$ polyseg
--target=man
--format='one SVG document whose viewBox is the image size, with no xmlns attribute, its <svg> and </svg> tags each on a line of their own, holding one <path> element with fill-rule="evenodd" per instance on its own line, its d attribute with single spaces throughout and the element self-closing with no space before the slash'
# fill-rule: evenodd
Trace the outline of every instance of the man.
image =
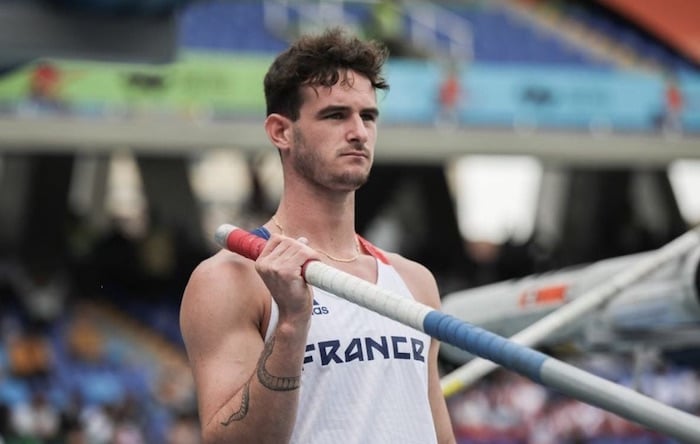
<svg viewBox="0 0 700 444">
<path fill-rule="evenodd" d="M 307 285 L 301 275 L 302 264 L 315 259 L 436 308 L 440 297 L 434 277 L 425 267 L 400 256 L 382 252 L 354 232 L 355 191 L 367 180 L 374 154 L 378 115 L 376 91 L 389 88 L 380 72 L 388 52 L 375 42 L 362 42 L 335 29 L 318 36 L 304 36 L 274 61 L 264 80 L 267 108 L 265 129 L 272 144 L 279 149 L 284 179 L 284 192 L 274 217 L 255 232 L 269 240 L 255 263 L 229 251 L 221 251 L 199 265 L 190 278 L 182 301 L 180 322 L 197 389 L 199 411 L 204 443 L 243 443 L 455 443 L 450 421 L 440 387 L 437 365 L 438 343 L 423 333 Z"/>
</svg>

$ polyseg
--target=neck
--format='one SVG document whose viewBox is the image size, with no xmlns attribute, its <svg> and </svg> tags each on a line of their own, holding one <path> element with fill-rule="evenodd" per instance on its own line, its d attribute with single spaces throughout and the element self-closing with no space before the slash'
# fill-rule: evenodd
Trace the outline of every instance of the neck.
<svg viewBox="0 0 700 444">
<path fill-rule="evenodd" d="M 354 252 L 349 256 L 341 256 L 334 254 L 328 252 L 320 248 L 316 247 L 316 250 L 321 253 L 329 259 L 336 262 L 344 263 L 348 263 L 353 262 L 357 260 L 361 254 L 361 250 L 359 242 L 356 235 L 354 237 Z M 271 215 L 271 222 L 280 233 L 284 235 L 287 234 L 281 222 L 277 219 L 277 215 Z"/>
<path fill-rule="evenodd" d="M 304 200 L 292 200 L 283 198 L 277 210 L 275 219 L 282 229 L 271 223 L 271 228 L 277 232 L 284 231 L 285 235 L 292 237 L 306 237 L 309 241 L 311 246 L 337 256 L 347 257 L 352 255 L 356 250 L 356 240 L 354 210 L 354 193 L 348 195 L 348 200 L 341 202 L 330 202 L 326 199 Z"/>
</svg>

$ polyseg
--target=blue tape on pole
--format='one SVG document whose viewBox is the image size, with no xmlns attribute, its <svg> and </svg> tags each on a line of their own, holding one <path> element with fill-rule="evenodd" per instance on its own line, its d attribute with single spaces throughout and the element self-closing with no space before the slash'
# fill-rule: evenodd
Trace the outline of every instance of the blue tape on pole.
<svg viewBox="0 0 700 444">
<path fill-rule="evenodd" d="M 542 353 L 516 343 L 476 326 L 472 325 L 452 316 L 436 311 L 432 311 L 426 315 L 423 324 L 424 331 L 432 337 L 483 358 L 488 359 L 506 368 L 514 371 L 536 382 L 541 383 L 541 375 L 540 371 L 543 364 L 549 357 Z"/>
</svg>

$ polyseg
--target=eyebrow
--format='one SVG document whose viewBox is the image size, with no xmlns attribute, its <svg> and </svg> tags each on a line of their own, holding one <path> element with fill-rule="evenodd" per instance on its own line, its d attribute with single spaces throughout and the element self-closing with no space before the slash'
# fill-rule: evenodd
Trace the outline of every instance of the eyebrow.
<svg viewBox="0 0 700 444">
<path fill-rule="evenodd" d="M 337 112 L 348 112 L 351 108 L 347 106 L 337 105 L 330 105 L 321 109 L 317 112 L 317 116 L 321 116 L 332 113 Z M 370 107 L 368 108 L 364 108 L 360 110 L 360 114 L 368 114 L 366 113 L 372 114 L 376 119 L 379 115 L 379 109 L 375 107 Z"/>
</svg>

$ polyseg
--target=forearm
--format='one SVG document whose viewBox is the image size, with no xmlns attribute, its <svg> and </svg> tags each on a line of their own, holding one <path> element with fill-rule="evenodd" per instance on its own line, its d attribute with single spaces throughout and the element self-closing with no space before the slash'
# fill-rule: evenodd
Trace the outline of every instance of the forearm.
<svg viewBox="0 0 700 444">
<path fill-rule="evenodd" d="M 230 399 L 203 428 L 204 443 L 242 442 L 271 443 L 287 443 L 291 436 L 296 416 L 306 334 L 306 330 L 280 323 L 274 335 L 265 345 L 252 375 L 239 392 Z"/>
</svg>

